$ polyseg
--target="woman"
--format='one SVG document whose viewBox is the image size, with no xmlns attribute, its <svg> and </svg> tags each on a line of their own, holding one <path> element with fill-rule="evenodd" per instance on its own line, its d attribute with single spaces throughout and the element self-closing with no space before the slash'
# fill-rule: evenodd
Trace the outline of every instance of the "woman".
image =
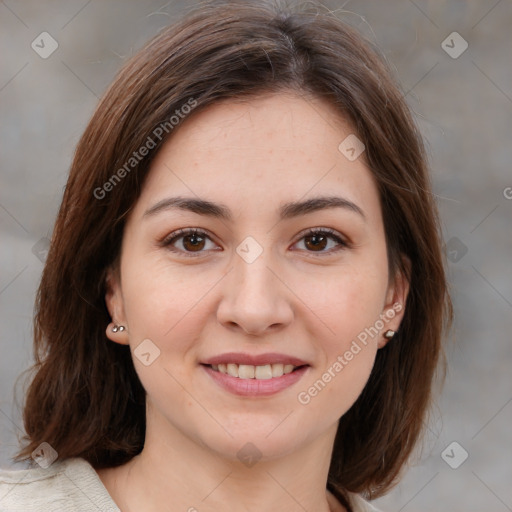
<svg viewBox="0 0 512 512">
<path fill-rule="evenodd" d="M 385 494 L 394 484 L 420 436 L 441 349 L 442 334 L 451 317 L 436 208 L 432 195 L 422 141 L 399 89 L 369 43 L 333 15 L 250 3 L 219 2 L 202 6 L 154 38 L 125 65 L 104 96 L 78 144 L 39 289 L 35 322 L 36 366 L 24 408 L 26 440 L 15 460 L 33 460 L 42 467 L 0 473 L 1 510 L 66 510 L 179 511 L 247 510 L 376 511 L 366 500 Z"/>
</svg>

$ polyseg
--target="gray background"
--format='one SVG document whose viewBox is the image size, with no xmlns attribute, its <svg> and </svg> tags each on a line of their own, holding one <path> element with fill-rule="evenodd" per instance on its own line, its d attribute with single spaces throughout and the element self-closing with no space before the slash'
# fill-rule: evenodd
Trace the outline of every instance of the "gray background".
<svg viewBox="0 0 512 512">
<path fill-rule="evenodd" d="M 393 66 L 428 143 L 434 187 L 440 209 L 449 258 L 449 272 L 456 318 L 447 348 L 449 371 L 445 386 L 430 419 L 424 447 L 411 462 L 400 485 L 376 504 L 385 511 L 477 511 L 498 512 L 512 510 L 512 480 L 511 433 L 512 415 L 511 342 L 512 281 L 510 267 L 512 248 L 512 174 L 509 167 L 512 160 L 512 5 L 511 1 L 356 0 L 323 2 L 377 43 Z M 0 84 L 1 133 L 0 244 L 0 305 L 1 345 L 0 376 L 0 466 L 10 466 L 22 422 L 13 394 L 14 379 L 31 364 L 31 324 L 34 295 L 43 265 L 46 238 L 50 236 L 74 148 L 98 100 L 126 58 L 193 3 L 153 1 L 24 1 L 8 0 L 0 3 L 2 57 Z M 60 46 L 51 56 L 44 60 L 30 46 L 42 31 L 48 31 Z M 450 57 L 441 44 L 455 30 L 470 46 L 457 58 Z M 453 51 L 461 50 L 460 41 L 447 39 Z M 24 394 L 20 381 L 17 394 L 19 402 Z M 465 451 L 470 456 L 460 465 Z"/>
</svg>

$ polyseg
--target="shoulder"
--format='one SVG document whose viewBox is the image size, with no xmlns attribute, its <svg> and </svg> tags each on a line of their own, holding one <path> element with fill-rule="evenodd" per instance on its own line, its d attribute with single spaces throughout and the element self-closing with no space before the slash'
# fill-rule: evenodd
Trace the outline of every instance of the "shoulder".
<svg viewBox="0 0 512 512">
<path fill-rule="evenodd" d="M 43 510 L 52 510 L 52 512 L 70 512 L 78 510 L 83 511 L 120 512 L 106 490 L 94 469 L 86 460 L 79 458 L 72 458 L 61 461 L 57 461 L 45 469 L 40 467 L 18 470 L 0 469 L 0 511 L 5 512 L 39 512 Z"/>
<path fill-rule="evenodd" d="M 375 507 L 364 499 L 358 494 L 349 492 L 347 497 L 349 502 L 350 507 L 353 512 L 383 512 Z M 327 498 L 330 506 L 333 511 L 337 512 L 345 509 L 335 496 L 333 495 L 331 491 L 327 490 Z"/>
<path fill-rule="evenodd" d="M 383 512 L 379 509 L 375 508 L 372 504 L 365 500 L 358 494 L 350 494 L 350 503 L 353 509 L 353 512 Z"/>
</svg>

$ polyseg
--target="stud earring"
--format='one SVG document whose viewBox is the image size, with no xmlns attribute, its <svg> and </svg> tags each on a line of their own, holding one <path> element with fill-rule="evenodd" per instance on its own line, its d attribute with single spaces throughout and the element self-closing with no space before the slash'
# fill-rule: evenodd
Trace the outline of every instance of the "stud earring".
<svg viewBox="0 0 512 512">
<path fill-rule="evenodd" d="M 384 337 L 389 340 L 390 339 L 395 335 L 395 331 L 391 330 L 387 330 L 384 334 Z"/>
<path fill-rule="evenodd" d="M 121 332 L 125 330 L 125 327 L 121 325 L 122 326 L 118 326 L 116 323 L 112 328 L 112 332 L 116 333 L 117 331 Z"/>
</svg>

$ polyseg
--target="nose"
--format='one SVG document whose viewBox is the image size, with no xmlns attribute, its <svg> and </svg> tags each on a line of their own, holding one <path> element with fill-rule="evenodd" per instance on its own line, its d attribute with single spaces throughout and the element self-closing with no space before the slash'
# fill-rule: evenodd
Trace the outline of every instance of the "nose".
<svg viewBox="0 0 512 512">
<path fill-rule="evenodd" d="M 234 255 L 233 267 L 224 280 L 224 287 L 222 291 L 222 297 L 217 310 L 217 318 L 220 323 L 231 330 L 241 330 L 250 335 L 261 335 L 267 332 L 274 332 L 290 324 L 293 320 L 294 314 L 291 301 L 293 294 L 283 281 L 277 276 L 277 272 L 272 268 L 277 266 L 267 257 L 267 251 L 265 251 L 252 263 L 247 262 L 237 254 Z"/>
</svg>

